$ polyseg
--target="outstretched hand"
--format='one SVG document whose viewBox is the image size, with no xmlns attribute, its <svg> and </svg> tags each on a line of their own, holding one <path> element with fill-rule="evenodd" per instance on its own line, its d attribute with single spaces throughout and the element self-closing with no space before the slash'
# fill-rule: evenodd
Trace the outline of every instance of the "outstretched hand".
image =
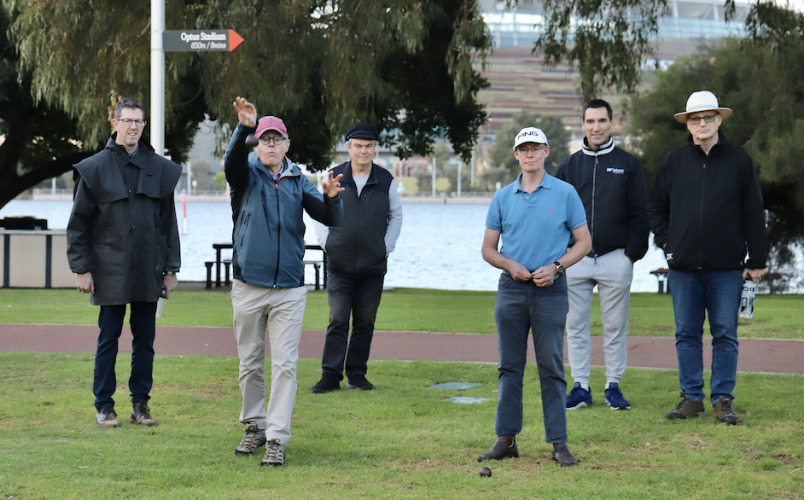
<svg viewBox="0 0 804 500">
<path fill-rule="evenodd" d="M 255 127 L 257 122 L 257 115 L 255 106 L 244 98 L 237 96 L 233 105 L 233 106 L 238 115 L 238 119 L 240 123 L 247 127 Z"/>
<path fill-rule="evenodd" d="M 345 190 L 345 188 L 341 187 L 339 182 L 343 176 L 343 174 L 339 174 L 336 178 L 333 179 L 332 171 L 328 172 L 327 180 L 322 181 L 322 186 L 324 190 L 324 194 L 331 198 L 335 198 L 341 192 Z"/>
</svg>

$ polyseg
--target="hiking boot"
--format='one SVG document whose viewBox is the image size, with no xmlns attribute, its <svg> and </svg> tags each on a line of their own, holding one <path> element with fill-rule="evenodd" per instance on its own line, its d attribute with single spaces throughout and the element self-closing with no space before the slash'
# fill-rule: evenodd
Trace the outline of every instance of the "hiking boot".
<svg viewBox="0 0 804 500">
<path fill-rule="evenodd" d="M 624 410 L 631 409 L 631 405 L 624 397 L 617 383 L 610 383 L 609 386 L 605 391 L 605 403 L 611 407 L 611 410 Z"/>
<path fill-rule="evenodd" d="M 477 459 L 480 463 L 485 460 L 499 460 L 510 457 L 515 458 L 519 458 L 518 449 L 516 443 L 515 435 L 510 435 L 508 436 L 499 436 L 494 445 L 486 453 L 479 454 Z"/>
<path fill-rule="evenodd" d="M 284 466 L 284 445 L 280 444 L 279 439 L 274 439 L 266 443 L 266 452 L 264 457 L 261 462 L 261 466 Z"/>
<path fill-rule="evenodd" d="M 340 381 L 335 377 L 326 374 L 322 376 L 319 382 L 314 385 L 312 389 L 312 393 L 325 393 L 340 389 Z"/>
<path fill-rule="evenodd" d="M 147 403 L 134 403 L 130 419 L 130 423 L 139 425 L 144 426 L 154 426 L 158 423 L 151 417 Z"/>
<path fill-rule="evenodd" d="M 703 403 L 699 401 L 695 401 L 682 396 L 682 400 L 676 407 L 674 410 L 666 414 L 666 418 L 673 420 L 684 419 L 700 416 L 705 416 L 706 414 Z"/>
<path fill-rule="evenodd" d="M 553 443 L 552 459 L 556 461 L 560 467 L 566 467 L 573 466 L 577 464 L 575 457 L 571 453 L 565 443 Z"/>
<path fill-rule="evenodd" d="M 236 448 L 235 453 L 237 455 L 248 455 L 252 454 L 260 447 L 266 444 L 266 437 L 264 429 L 258 429 L 256 424 L 248 424 L 246 427 L 244 437 Z"/>
<path fill-rule="evenodd" d="M 589 405 L 593 405 L 593 402 L 591 390 L 587 390 L 582 388 L 580 383 L 576 382 L 571 392 L 567 397 L 566 406 L 566 410 L 574 410 Z"/>
<path fill-rule="evenodd" d="M 104 408 L 97 412 L 96 420 L 95 423 L 103 427 L 118 427 L 119 425 L 116 412 L 113 408 Z"/>
<path fill-rule="evenodd" d="M 737 425 L 741 423 L 741 417 L 733 410 L 732 400 L 722 396 L 720 399 L 713 404 L 713 410 L 719 422 L 724 424 Z"/>
<path fill-rule="evenodd" d="M 372 383 L 368 381 L 365 376 L 356 376 L 350 379 L 347 385 L 348 388 L 353 388 L 357 390 L 373 390 L 374 387 Z"/>
</svg>

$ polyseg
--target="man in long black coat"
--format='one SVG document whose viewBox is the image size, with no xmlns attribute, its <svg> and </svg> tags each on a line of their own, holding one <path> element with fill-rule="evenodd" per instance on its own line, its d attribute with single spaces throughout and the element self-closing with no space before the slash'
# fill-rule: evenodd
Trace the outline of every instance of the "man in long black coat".
<svg viewBox="0 0 804 500">
<path fill-rule="evenodd" d="M 68 258 L 71 270 L 77 274 L 76 285 L 79 291 L 92 294 L 90 303 L 100 306 L 99 321 L 100 332 L 97 346 L 93 387 L 98 425 L 112 427 L 119 426 L 113 400 L 116 385 L 115 362 L 127 304 L 131 305 L 130 325 L 133 336 L 131 370 L 129 385 L 133 407 L 130 422 L 148 426 L 157 424 L 151 417 L 148 403 L 153 382 L 153 369 L 156 304 L 164 288 L 166 299 L 177 284 L 176 272 L 180 269 L 180 247 L 173 192 L 181 173 L 180 166 L 156 154 L 149 144 L 140 140 L 145 126 L 143 105 L 138 99 L 124 98 L 116 105 L 112 124 L 115 131 L 102 151 L 76 165 L 76 183 L 73 208 L 67 230 Z"/>
</svg>

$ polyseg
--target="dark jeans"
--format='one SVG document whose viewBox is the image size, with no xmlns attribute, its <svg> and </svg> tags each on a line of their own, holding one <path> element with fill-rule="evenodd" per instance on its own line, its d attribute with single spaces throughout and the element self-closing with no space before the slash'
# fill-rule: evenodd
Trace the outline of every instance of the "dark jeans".
<svg viewBox="0 0 804 500">
<path fill-rule="evenodd" d="M 384 280 L 384 276 L 375 276 L 353 275 L 329 272 L 327 284 L 330 314 L 322 360 L 322 369 L 324 374 L 343 380 L 344 362 L 346 375 L 350 380 L 357 376 L 366 376 L 367 367 L 377 310 L 380 303 Z M 350 316 L 353 320 L 351 339 L 347 344 Z"/>
<path fill-rule="evenodd" d="M 568 442 L 566 414 L 566 382 L 564 378 L 563 349 L 563 338 L 568 306 L 567 283 L 565 277 L 558 277 L 552 286 L 539 288 L 532 281 L 524 282 L 514 280 L 510 275 L 504 273 L 500 276 L 495 313 L 498 331 L 499 366 L 498 403 L 496 422 L 496 432 L 497 436 L 517 435 L 522 431 L 523 411 L 523 379 L 526 362 L 528 332 L 532 329 L 534 346 L 541 388 L 545 441 L 549 443 L 564 443 Z"/>
<path fill-rule="evenodd" d="M 704 400 L 703 357 L 702 343 L 705 312 L 708 313 L 712 342 L 712 368 L 710 388 L 713 403 L 722 396 L 732 399 L 736 380 L 738 357 L 738 342 L 737 338 L 738 312 L 742 288 L 742 271 L 681 271 L 670 269 L 669 274 L 676 326 L 676 344 L 679 368 L 681 395 L 698 402 Z"/>
<path fill-rule="evenodd" d="M 147 403 L 153 383 L 153 370 L 156 302 L 136 302 L 131 304 L 130 324 L 133 337 L 132 348 L 131 371 L 129 386 L 132 403 Z M 113 396 L 116 386 L 115 364 L 118 351 L 118 341 L 121 334 L 127 306 L 123 305 L 101 306 L 98 323 L 100 330 L 96 353 L 93 391 L 96 397 L 95 406 L 99 410 L 115 406 Z"/>
</svg>

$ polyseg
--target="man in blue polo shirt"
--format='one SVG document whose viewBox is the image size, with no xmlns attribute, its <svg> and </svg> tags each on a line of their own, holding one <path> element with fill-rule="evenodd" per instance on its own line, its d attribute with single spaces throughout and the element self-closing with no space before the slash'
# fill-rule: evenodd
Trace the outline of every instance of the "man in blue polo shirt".
<svg viewBox="0 0 804 500">
<path fill-rule="evenodd" d="M 526 361 L 528 331 L 532 330 L 541 386 L 545 441 L 553 444 L 552 458 L 561 466 L 575 466 L 576 460 L 567 447 L 568 442 L 565 405 L 566 385 L 564 378 L 563 339 L 568 303 L 565 269 L 576 263 L 591 250 L 591 238 L 587 227 L 584 207 L 574 187 L 549 175 L 544 170 L 544 160 L 549 156 L 549 145 L 545 134 L 537 128 L 529 127 L 521 130 L 514 141 L 514 155 L 523 170 L 516 181 L 494 194 L 488 214 L 482 252 L 484 260 L 503 271 L 499 280 L 495 317 L 498 330 L 499 367 L 498 404 L 495 429 L 498 439 L 489 451 L 478 456 L 478 461 L 519 456 L 515 437 L 522 430 L 523 410 L 523 378 Z M 576 243 L 567 250 L 571 235 Z M 502 247 L 497 248 L 502 237 Z"/>
</svg>

